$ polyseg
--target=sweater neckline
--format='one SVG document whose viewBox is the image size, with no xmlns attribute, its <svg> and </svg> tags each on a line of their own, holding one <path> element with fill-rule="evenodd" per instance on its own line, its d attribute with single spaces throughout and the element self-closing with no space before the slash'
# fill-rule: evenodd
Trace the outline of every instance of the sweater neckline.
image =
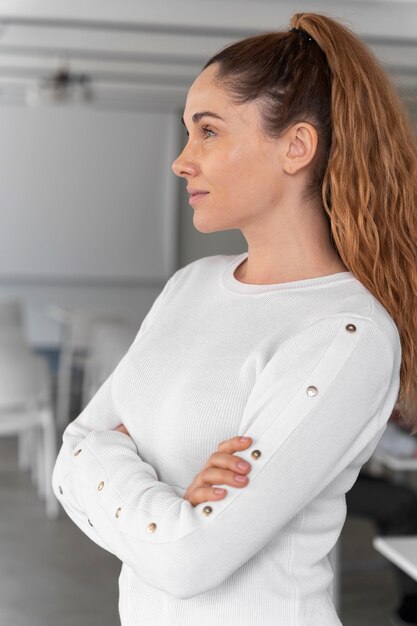
<svg viewBox="0 0 417 626">
<path fill-rule="evenodd" d="M 290 290 L 292 291 L 302 289 L 320 287 L 349 280 L 354 280 L 356 276 L 350 271 L 346 271 L 318 277 L 280 283 L 266 284 L 258 284 L 244 283 L 235 278 L 234 273 L 237 268 L 248 256 L 248 251 L 233 257 L 225 267 L 221 277 L 222 285 L 228 290 L 239 293 L 263 293 L 273 291 L 283 291 Z"/>
</svg>

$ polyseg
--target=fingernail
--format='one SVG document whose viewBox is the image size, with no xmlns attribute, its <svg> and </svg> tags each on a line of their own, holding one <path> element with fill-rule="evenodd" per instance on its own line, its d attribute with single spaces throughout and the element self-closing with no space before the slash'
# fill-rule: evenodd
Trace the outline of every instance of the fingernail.
<svg viewBox="0 0 417 626">
<path fill-rule="evenodd" d="M 214 489 L 214 493 L 218 495 L 224 494 L 225 492 L 225 490 L 221 489 Z"/>
<path fill-rule="evenodd" d="M 246 442 L 250 440 L 250 438 L 248 437 L 240 437 L 240 441 L 242 442 Z"/>
<path fill-rule="evenodd" d="M 235 480 L 242 483 L 246 482 L 247 480 L 246 476 L 239 475 L 235 475 Z"/>
</svg>

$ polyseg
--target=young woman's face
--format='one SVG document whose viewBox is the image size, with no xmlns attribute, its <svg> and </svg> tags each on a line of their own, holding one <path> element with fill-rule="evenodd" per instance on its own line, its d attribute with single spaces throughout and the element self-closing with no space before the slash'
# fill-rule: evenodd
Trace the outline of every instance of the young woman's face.
<svg viewBox="0 0 417 626">
<path fill-rule="evenodd" d="M 174 162 L 172 167 L 175 174 L 186 179 L 190 198 L 190 203 L 194 210 L 194 226 L 203 232 L 249 227 L 268 215 L 279 203 L 284 192 L 285 176 L 280 165 L 281 152 L 279 140 L 267 137 L 261 129 L 260 111 L 254 102 L 238 105 L 232 103 L 227 92 L 214 81 L 216 66 L 211 65 L 199 75 L 191 87 L 187 97 L 183 120 L 189 136 L 188 141 L 182 152 Z M 193 190 L 203 192 L 194 195 Z"/>
</svg>

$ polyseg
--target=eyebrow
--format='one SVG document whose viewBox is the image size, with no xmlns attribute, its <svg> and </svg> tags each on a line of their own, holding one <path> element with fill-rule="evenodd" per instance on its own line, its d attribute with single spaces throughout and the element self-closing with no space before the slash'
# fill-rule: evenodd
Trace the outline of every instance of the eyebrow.
<svg viewBox="0 0 417 626">
<path fill-rule="evenodd" d="M 211 117 L 224 121 L 222 117 L 215 113 L 210 111 L 205 111 L 201 112 L 198 112 L 194 114 L 193 113 L 192 120 L 194 124 L 195 124 L 199 122 L 203 117 Z M 182 117 L 181 121 L 184 126 L 185 126 L 184 117 Z"/>
</svg>

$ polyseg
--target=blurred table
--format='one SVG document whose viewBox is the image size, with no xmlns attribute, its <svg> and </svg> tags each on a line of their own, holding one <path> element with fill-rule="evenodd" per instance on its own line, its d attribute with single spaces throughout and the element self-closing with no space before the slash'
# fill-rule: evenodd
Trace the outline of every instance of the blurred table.
<svg viewBox="0 0 417 626">
<path fill-rule="evenodd" d="M 403 456 L 395 455 L 377 446 L 372 456 L 372 461 L 377 463 L 384 468 L 391 470 L 393 481 L 400 483 L 406 483 L 411 472 L 417 472 L 417 458 L 410 456 Z"/>
<path fill-rule="evenodd" d="M 373 538 L 373 547 L 384 556 L 415 580 L 417 581 L 417 536 L 383 537 L 378 537 Z"/>
<path fill-rule="evenodd" d="M 417 471 L 417 458 L 408 456 L 403 456 L 395 455 L 377 447 L 373 455 L 376 460 L 380 463 L 385 466 L 389 469 L 397 471 Z"/>
</svg>

